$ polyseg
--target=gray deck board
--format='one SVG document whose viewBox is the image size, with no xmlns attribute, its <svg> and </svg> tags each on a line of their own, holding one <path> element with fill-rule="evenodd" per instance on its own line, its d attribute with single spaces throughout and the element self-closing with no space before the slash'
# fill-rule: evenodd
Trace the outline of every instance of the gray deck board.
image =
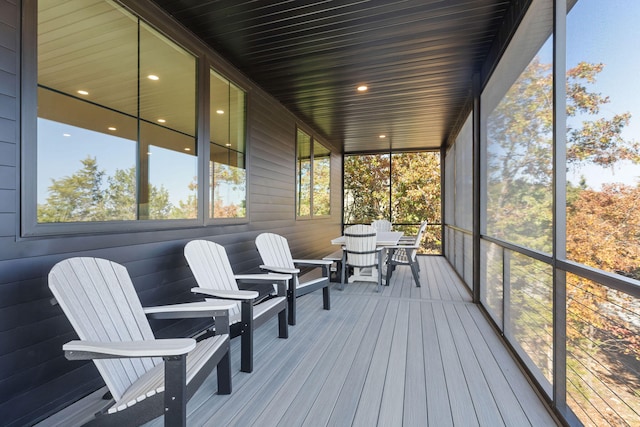
<svg viewBox="0 0 640 427">
<path fill-rule="evenodd" d="M 555 421 L 479 308 L 471 302 L 470 293 L 442 256 L 419 257 L 421 288 L 416 288 L 408 266 L 398 266 L 390 282 L 381 293 L 376 292 L 377 284 L 361 282 L 347 284 L 344 290 L 332 289 L 332 310 L 322 310 L 322 294 L 318 291 L 298 299 L 298 325 L 289 327 L 289 339 L 277 339 L 277 324 L 274 318 L 255 331 L 254 373 L 241 373 L 239 339 L 232 340 L 233 393 L 228 396 L 217 395 L 215 373 L 209 377 L 188 404 L 188 425 L 201 426 L 461 426 L 553 426 Z M 77 420 L 77 416 L 60 413 L 55 420 Z M 157 418 L 147 426 L 162 426 L 162 420 Z M 41 425 L 74 425 L 67 423 L 45 423 Z"/>
</svg>

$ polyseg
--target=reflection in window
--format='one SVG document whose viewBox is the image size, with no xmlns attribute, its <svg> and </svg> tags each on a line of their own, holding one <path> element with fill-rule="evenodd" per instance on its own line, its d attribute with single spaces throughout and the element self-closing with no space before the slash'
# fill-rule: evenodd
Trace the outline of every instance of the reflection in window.
<svg viewBox="0 0 640 427">
<path fill-rule="evenodd" d="M 245 159 L 245 92 L 216 72 L 211 69 L 210 74 L 210 178 L 211 204 L 209 212 L 210 218 L 246 218 L 246 184 L 247 186 Z"/>
<path fill-rule="evenodd" d="M 314 141 L 313 160 L 313 210 L 314 215 L 330 215 L 330 150 L 329 150 L 316 141 Z"/>
<path fill-rule="evenodd" d="M 326 216 L 330 214 L 330 151 L 304 131 L 297 129 L 296 138 L 296 150 L 297 154 L 296 169 L 296 217 Z"/>
<path fill-rule="evenodd" d="M 552 47 L 549 41 L 537 53 L 506 93 L 487 119 L 487 153 L 488 163 L 487 196 L 487 234 L 497 238 L 549 253 L 551 252 L 552 210 L 552 115 L 553 111 L 552 94 L 551 61 Z"/>
<path fill-rule="evenodd" d="M 195 129 L 196 125 L 195 58 L 114 3 L 94 0 L 78 1 L 71 15 L 65 4 L 50 0 L 38 1 L 38 75 L 37 220 L 41 223 L 183 218 L 196 218 L 195 211 L 183 208 L 190 202 L 197 206 L 193 182 L 197 172 Z"/>
</svg>

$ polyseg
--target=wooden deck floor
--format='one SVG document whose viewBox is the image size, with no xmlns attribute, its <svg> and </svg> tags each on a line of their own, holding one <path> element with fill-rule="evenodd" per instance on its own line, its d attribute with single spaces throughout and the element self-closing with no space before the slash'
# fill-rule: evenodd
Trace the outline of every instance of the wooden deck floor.
<svg viewBox="0 0 640 427">
<path fill-rule="evenodd" d="M 380 294 L 375 292 L 376 284 L 363 282 L 347 285 L 344 291 L 332 289 L 332 310 L 323 311 L 321 292 L 307 295 L 299 299 L 298 324 L 290 328 L 290 339 L 278 339 L 275 319 L 256 330 L 254 372 L 248 375 L 239 371 L 239 339 L 232 340 L 233 393 L 228 397 L 215 394 L 215 373 L 208 379 L 188 404 L 188 424 L 195 426 L 524 426 L 552 426 L 556 423 L 477 307 L 471 303 L 470 295 L 443 257 L 420 257 L 422 288 L 416 288 L 408 267 L 398 267 L 389 286 Z M 161 426 L 161 419 L 156 419 L 148 425 Z M 56 425 L 53 419 L 42 425 Z"/>
</svg>

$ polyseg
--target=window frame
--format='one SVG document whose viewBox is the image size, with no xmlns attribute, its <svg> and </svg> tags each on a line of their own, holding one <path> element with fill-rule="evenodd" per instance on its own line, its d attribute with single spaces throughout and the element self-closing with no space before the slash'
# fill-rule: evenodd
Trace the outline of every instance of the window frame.
<svg viewBox="0 0 640 427">
<path fill-rule="evenodd" d="M 314 133 L 309 131 L 297 124 L 295 130 L 295 167 L 294 192 L 295 198 L 294 207 L 296 220 L 309 220 L 327 218 L 331 217 L 331 198 L 332 194 L 331 177 L 331 158 L 333 153 L 329 145 L 324 143 L 316 137 Z M 328 152 L 329 166 L 329 181 L 328 186 L 329 212 L 326 214 L 314 214 L 314 183 L 315 169 L 314 146 L 316 143 L 320 145 Z M 298 139 L 300 131 L 309 137 L 309 161 L 310 165 L 309 178 L 309 215 L 299 215 L 299 182 L 300 174 L 299 163 L 300 157 Z"/>
<path fill-rule="evenodd" d="M 21 151 L 20 174 L 21 183 L 19 207 L 20 222 L 19 239 L 53 236 L 93 234 L 115 234 L 127 232 L 189 228 L 212 225 L 249 223 L 250 214 L 250 165 L 249 159 L 250 143 L 249 126 L 250 84 L 214 52 L 193 35 L 175 25 L 165 13 L 151 5 L 128 0 L 122 0 L 115 4 L 133 14 L 147 25 L 194 57 L 195 63 L 196 104 L 195 108 L 196 124 L 195 146 L 198 154 L 196 162 L 198 188 L 196 193 L 198 201 L 197 218 L 183 219 L 97 221 L 58 223 L 37 223 L 37 140 L 38 76 L 37 37 L 38 31 L 37 0 L 23 0 L 21 36 L 23 51 L 20 66 L 21 83 L 20 128 Z M 244 133 L 245 137 L 246 203 L 245 217 L 235 218 L 209 218 L 209 161 L 210 157 L 209 140 L 209 70 L 213 70 L 227 79 L 245 93 Z"/>
</svg>

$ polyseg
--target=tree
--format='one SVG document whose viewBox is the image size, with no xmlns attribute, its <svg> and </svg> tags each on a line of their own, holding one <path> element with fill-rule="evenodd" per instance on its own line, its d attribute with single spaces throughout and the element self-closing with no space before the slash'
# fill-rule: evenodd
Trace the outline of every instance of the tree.
<svg viewBox="0 0 640 427">
<path fill-rule="evenodd" d="M 103 183 L 106 172 L 99 169 L 96 158 L 88 157 L 81 161 L 83 167 L 72 175 L 58 179 L 53 179 L 48 189 L 49 195 L 46 199 L 46 203 L 38 206 L 38 222 L 42 223 L 55 222 L 75 222 L 98 221 L 133 220 L 137 219 L 137 203 L 136 198 L 137 190 L 136 171 L 135 166 L 125 170 L 116 169 L 113 175 L 107 177 L 106 187 Z M 163 186 L 158 187 L 151 185 L 150 190 L 149 215 L 150 219 L 168 219 L 172 209 L 168 192 Z"/>
<path fill-rule="evenodd" d="M 551 252 L 552 237 L 552 132 L 553 118 L 551 65 L 534 58 L 489 117 L 488 130 L 487 233 L 497 238 L 546 252 Z M 594 408 L 594 403 L 585 403 L 593 393 L 608 395 L 611 391 L 603 387 L 602 378 L 609 376 L 608 386 L 619 396 L 637 388 L 637 384 L 626 384 L 626 378 L 629 366 L 621 363 L 626 354 L 638 356 L 638 330 L 623 317 L 636 301 L 589 280 L 567 274 L 567 338 L 569 395 L 584 408 Z M 639 261 L 638 232 L 638 188 L 616 185 L 605 187 L 600 191 L 588 189 L 583 179 L 577 186 L 569 185 L 567 189 L 567 252 L 569 258 L 583 264 L 633 277 Z M 630 124 L 631 114 L 627 112 L 604 117 L 600 110 L 610 99 L 591 89 L 604 65 L 582 62 L 567 72 L 567 166 L 573 168 L 588 165 L 612 166 L 622 160 L 640 162 L 640 147 L 637 142 L 623 137 L 623 131 Z M 510 271 L 524 271 L 510 278 L 512 332 L 519 336 L 518 341 L 542 370 L 547 370 L 551 354 L 551 283 L 539 280 L 545 274 L 526 275 L 533 270 L 526 260 L 511 260 Z"/>
<path fill-rule="evenodd" d="M 105 172 L 98 170 L 96 158 L 88 157 L 81 161 L 83 167 L 73 174 L 57 180 L 52 179 L 49 189 L 49 195 L 44 205 L 38 205 L 38 222 L 73 222 L 103 220 L 105 212 L 101 187 Z"/>
</svg>

